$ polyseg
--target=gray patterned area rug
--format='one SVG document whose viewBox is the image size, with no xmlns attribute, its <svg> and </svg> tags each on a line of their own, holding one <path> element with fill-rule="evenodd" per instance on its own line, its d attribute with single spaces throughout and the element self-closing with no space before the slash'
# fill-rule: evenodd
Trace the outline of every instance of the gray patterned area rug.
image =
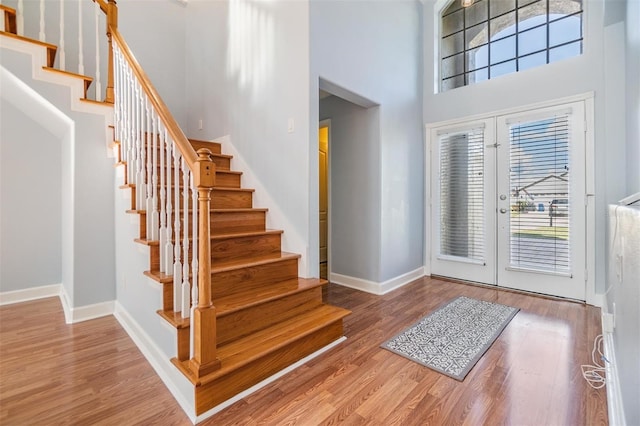
<svg viewBox="0 0 640 426">
<path fill-rule="evenodd" d="M 385 348 L 462 382 L 468 373 L 518 312 L 517 308 L 461 296 L 450 301 L 391 339 L 380 345 Z"/>
</svg>

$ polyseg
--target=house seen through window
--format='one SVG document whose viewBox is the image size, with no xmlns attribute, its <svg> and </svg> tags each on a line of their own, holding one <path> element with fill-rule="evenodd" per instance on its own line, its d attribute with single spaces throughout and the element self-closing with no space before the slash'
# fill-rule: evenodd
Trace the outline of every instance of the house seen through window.
<svg viewBox="0 0 640 426">
<path fill-rule="evenodd" d="M 454 1 L 441 12 L 440 69 L 441 91 L 444 91 L 490 79 L 506 74 L 524 70 L 582 54 L 583 48 L 583 0 L 465 0 L 466 8 L 460 0 Z"/>
</svg>

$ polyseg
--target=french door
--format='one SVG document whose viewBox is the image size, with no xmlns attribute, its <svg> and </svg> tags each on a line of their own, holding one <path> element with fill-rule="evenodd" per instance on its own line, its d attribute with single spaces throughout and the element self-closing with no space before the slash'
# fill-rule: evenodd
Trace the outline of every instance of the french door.
<svg viewBox="0 0 640 426">
<path fill-rule="evenodd" d="M 556 296 L 585 300 L 585 275 L 586 243 L 584 102 L 576 103 L 501 116 L 431 129 L 432 232 L 431 265 L 433 274 Z"/>
</svg>

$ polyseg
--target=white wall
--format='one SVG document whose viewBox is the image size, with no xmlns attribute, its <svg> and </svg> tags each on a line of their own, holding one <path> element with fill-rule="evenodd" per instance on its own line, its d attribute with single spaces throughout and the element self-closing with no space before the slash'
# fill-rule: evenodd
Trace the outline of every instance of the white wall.
<svg viewBox="0 0 640 426">
<path fill-rule="evenodd" d="M 164 0 L 126 0 L 118 2 L 119 23 L 118 28 L 146 73 L 180 126 L 186 130 L 187 105 L 186 88 L 188 73 L 185 55 L 187 5 L 176 1 Z"/>
<path fill-rule="evenodd" d="M 62 283 L 61 239 L 61 142 L 59 137 L 3 99 L 0 103 L 0 241 L 0 292 L 11 291 Z M 30 167 L 23 167 L 26 162 Z"/>
<path fill-rule="evenodd" d="M 105 116 L 79 112 L 71 110 L 70 88 L 66 86 L 31 79 L 31 56 L 18 52 L 2 49 L 2 65 L 18 80 L 9 86 L 4 80 L 2 95 L 26 116 L 37 117 L 38 122 L 56 135 L 61 151 L 58 169 L 62 175 L 49 177 L 54 183 L 59 182 L 61 195 L 60 206 L 60 222 L 61 244 L 56 253 L 46 253 L 56 259 L 61 253 L 62 265 L 62 282 L 71 308 L 115 300 L 115 283 L 113 199 L 113 159 L 107 157 Z M 3 147 L 3 161 L 11 162 L 13 167 L 22 168 L 24 173 L 39 175 L 41 182 L 39 186 L 26 188 L 19 182 L 9 181 L 12 187 L 22 188 L 11 201 L 22 205 L 30 202 L 37 190 L 46 191 L 47 176 L 40 176 L 35 164 L 27 156 L 5 157 Z M 30 232 L 31 223 L 30 216 L 26 213 L 8 225 L 24 232 Z M 23 134 L 28 138 L 32 130 L 22 125 L 30 122 L 21 119 L 10 138 L 15 141 L 20 141 Z M 37 216 L 47 215 L 46 206 L 40 205 Z M 40 140 L 39 144 L 46 144 L 48 140 Z M 8 151 L 17 155 L 23 152 Z M 37 261 L 31 267 L 38 268 Z"/>
<path fill-rule="evenodd" d="M 317 149 L 319 80 L 327 81 L 367 99 L 379 105 L 379 143 L 368 146 L 374 153 L 363 153 L 379 171 L 359 190 L 377 195 L 369 199 L 369 205 L 358 206 L 358 212 L 367 215 L 374 221 L 379 220 L 373 243 L 379 254 L 378 272 L 367 279 L 380 283 L 423 267 L 423 205 L 424 201 L 423 180 L 422 81 L 421 3 L 416 1 L 312 1 L 310 3 L 311 50 L 310 115 L 309 139 L 312 143 L 309 158 L 311 206 L 309 211 L 311 224 L 317 223 L 318 209 L 317 183 L 318 167 Z M 311 260 L 317 259 L 318 233 L 316 226 L 310 234 Z M 356 239 L 353 244 L 361 247 L 371 243 L 364 239 Z M 379 164 L 373 163 L 376 157 Z"/>
<path fill-rule="evenodd" d="M 604 2 L 599 0 L 589 0 L 584 3 L 585 46 L 583 55 L 570 59 L 442 93 L 434 93 L 434 46 L 437 41 L 434 28 L 436 10 L 434 1 L 426 0 L 424 8 L 425 35 L 424 52 L 425 63 L 424 120 L 428 123 L 436 122 L 536 103 L 595 91 L 595 184 L 596 292 L 604 292 L 606 253 L 606 204 L 617 199 L 619 193 L 624 192 L 624 165 L 624 139 L 608 136 L 607 131 L 621 122 L 616 117 L 624 116 L 624 104 L 615 98 L 619 87 L 615 83 L 605 84 L 605 53 L 625 44 L 618 31 L 608 31 L 605 38 Z M 610 20 L 615 21 L 616 13 L 610 13 Z M 614 68 L 608 67 L 610 73 Z M 619 54 L 615 59 L 621 59 Z M 617 63 L 618 67 L 625 65 Z"/>
<path fill-rule="evenodd" d="M 640 68 L 640 2 L 635 0 L 626 0 L 626 88 L 626 123 L 627 151 L 626 155 L 627 167 L 627 193 L 631 194 L 640 191 Z"/>
<path fill-rule="evenodd" d="M 377 186 L 370 184 L 379 180 L 379 156 L 380 136 L 379 107 L 364 108 L 335 96 L 331 96 L 320 101 L 320 120 L 331 119 L 329 155 L 330 171 L 330 249 L 331 255 L 330 272 L 372 281 L 378 281 L 380 258 L 380 193 Z"/>
<path fill-rule="evenodd" d="M 253 206 L 269 208 L 268 227 L 284 229 L 283 249 L 304 255 L 299 271 L 302 276 L 308 275 L 307 258 L 309 235 L 309 93 L 309 60 L 308 2 L 275 1 L 269 2 L 239 0 L 234 2 L 220 1 L 190 1 L 187 8 L 186 50 L 187 110 L 187 136 L 206 140 L 226 135 L 242 158 L 244 165 L 243 186 L 252 187 L 252 181 L 257 182 L 265 189 L 256 192 Z M 288 120 L 293 119 L 294 131 L 288 132 Z M 203 129 L 199 130 L 198 120 L 203 120 Z"/>
</svg>

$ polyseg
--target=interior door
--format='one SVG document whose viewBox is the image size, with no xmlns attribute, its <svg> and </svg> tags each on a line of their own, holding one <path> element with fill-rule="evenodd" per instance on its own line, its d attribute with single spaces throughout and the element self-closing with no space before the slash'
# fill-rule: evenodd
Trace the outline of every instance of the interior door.
<svg viewBox="0 0 640 426">
<path fill-rule="evenodd" d="M 328 273 L 328 181 L 328 160 L 329 138 L 329 127 L 326 125 L 322 125 L 319 129 L 319 262 L 320 278 L 327 279 Z"/>
<path fill-rule="evenodd" d="M 433 274 L 489 284 L 496 284 L 495 211 L 495 175 L 494 120 L 484 120 L 454 126 L 437 128 L 431 131 L 432 209 L 431 268 Z"/>
<path fill-rule="evenodd" d="M 586 218 L 585 196 L 586 192 L 584 104 L 580 102 L 516 115 L 497 116 L 498 145 L 497 150 L 497 174 L 498 208 L 497 223 L 498 251 L 497 282 L 502 286 L 534 292 L 576 299 L 585 300 Z"/>
</svg>

